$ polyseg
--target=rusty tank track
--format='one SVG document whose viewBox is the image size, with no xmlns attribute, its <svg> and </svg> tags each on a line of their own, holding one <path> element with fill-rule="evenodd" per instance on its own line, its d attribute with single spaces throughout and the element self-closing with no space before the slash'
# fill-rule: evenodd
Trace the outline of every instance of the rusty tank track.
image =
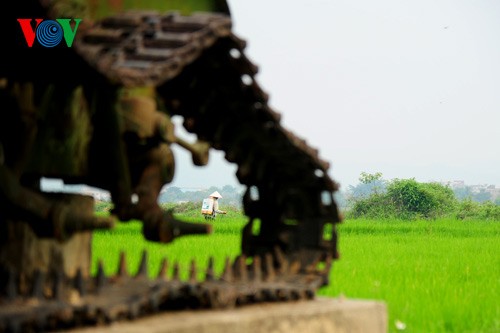
<svg viewBox="0 0 500 333">
<path fill-rule="evenodd" d="M 218 278 L 214 272 L 214 259 L 210 257 L 206 271 L 199 271 L 194 260 L 189 267 L 189 278 L 185 281 L 180 280 L 180 264 L 174 263 L 171 268 L 167 259 L 163 260 L 156 279 L 150 279 L 147 270 L 147 252 L 144 252 L 137 274 L 133 276 L 128 275 L 125 256 L 122 252 L 116 275 L 106 278 L 101 261 L 96 276 L 91 279 L 84 279 L 80 272 L 71 280 L 58 271 L 48 275 L 36 271 L 32 287 L 23 292 L 18 287 L 19 276 L 12 272 L 9 277 L 9 286 L 2 301 L 2 308 L 0 312 L 0 332 L 41 332 L 93 325 L 101 325 L 120 320 L 131 320 L 156 312 L 172 310 L 214 308 L 221 309 L 259 302 L 274 302 L 313 299 L 316 289 L 325 283 L 324 279 L 331 268 L 327 265 L 321 273 L 311 266 L 308 274 L 299 274 L 301 268 L 298 262 L 290 263 L 282 252 L 277 248 L 274 254 L 269 253 L 262 258 L 258 256 L 252 257 L 252 263 L 248 265 L 246 256 L 240 256 L 232 262 L 227 257 L 223 273 Z M 48 280 L 52 287 L 48 290 L 43 287 Z M 200 273 L 204 277 L 199 280 Z"/>
<path fill-rule="evenodd" d="M 156 279 L 148 278 L 146 252 L 135 276 L 128 276 L 124 254 L 114 277 L 106 277 L 101 263 L 95 277 L 83 278 L 81 272 L 71 279 L 60 272 L 48 274 L 36 273 L 28 287 L 22 284 L 23 277 L 13 271 L 9 272 L 6 288 L 0 300 L 0 332 L 46 331 L 77 326 L 102 324 L 126 318 L 132 319 L 145 314 L 171 309 L 190 308 L 223 308 L 258 302 L 285 301 L 312 299 L 319 288 L 328 284 L 332 261 L 338 257 L 336 225 L 341 219 L 332 194 L 339 188 L 328 175 L 329 164 L 319 158 L 318 151 L 280 125 L 280 115 L 268 105 L 268 96 L 255 81 L 257 67 L 244 55 L 245 43 L 231 32 L 231 20 L 227 16 L 215 14 L 199 14 L 184 17 L 175 13 L 129 12 L 96 23 L 78 36 L 74 46 L 77 53 L 114 84 L 129 86 L 154 85 L 169 113 L 182 116 L 186 129 L 225 153 L 226 159 L 238 165 L 237 177 L 248 189 L 244 196 L 244 212 L 250 218 L 242 234 L 242 254 L 234 260 L 227 258 L 222 276 L 214 274 L 214 260 L 210 259 L 205 272 L 200 272 L 194 259 L 189 269 L 188 281 L 180 281 L 180 266 L 175 262 L 171 268 L 165 258 Z M 49 283 L 53 288 L 44 288 Z"/>
</svg>

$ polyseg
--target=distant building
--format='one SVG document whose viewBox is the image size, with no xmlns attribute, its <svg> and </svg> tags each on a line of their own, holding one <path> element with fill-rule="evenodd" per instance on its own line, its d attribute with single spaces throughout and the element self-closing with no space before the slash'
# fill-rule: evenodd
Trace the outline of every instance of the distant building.
<svg viewBox="0 0 500 333">
<path fill-rule="evenodd" d="M 444 181 L 438 182 L 441 184 L 445 186 L 448 186 L 453 189 L 465 188 L 466 186 L 464 181 L 462 180 L 454 180 L 452 181 Z"/>
<path fill-rule="evenodd" d="M 496 187 L 496 185 L 492 184 L 478 184 L 468 185 L 462 180 L 454 180 L 452 181 L 440 181 L 439 183 L 445 186 L 449 186 L 453 190 L 468 189 L 469 193 L 473 195 L 483 194 L 488 193 L 490 196 L 490 200 L 494 201 L 498 198 L 500 198 L 500 188 Z"/>
<path fill-rule="evenodd" d="M 494 201 L 498 198 L 500 198 L 500 188 L 496 188 L 493 184 L 486 189 L 486 190 L 491 196 L 491 200 Z"/>
<path fill-rule="evenodd" d="M 486 184 L 478 184 L 476 185 L 472 185 L 470 186 L 472 194 L 473 193 L 487 192 L 490 185 Z M 496 186 L 492 185 L 494 189 L 494 187 Z"/>
</svg>

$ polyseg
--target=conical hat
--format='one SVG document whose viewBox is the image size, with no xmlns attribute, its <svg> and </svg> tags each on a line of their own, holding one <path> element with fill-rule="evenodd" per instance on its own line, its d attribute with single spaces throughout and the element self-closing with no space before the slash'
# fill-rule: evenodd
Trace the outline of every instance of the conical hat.
<svg viewBox="0 0 500 333">
<path fill-rule="evenodd" d="M 213 193 L 209 195 L 209 197 L 222 198 L 221 194 L 217 191 L 213 192 Z"/>
</svg>

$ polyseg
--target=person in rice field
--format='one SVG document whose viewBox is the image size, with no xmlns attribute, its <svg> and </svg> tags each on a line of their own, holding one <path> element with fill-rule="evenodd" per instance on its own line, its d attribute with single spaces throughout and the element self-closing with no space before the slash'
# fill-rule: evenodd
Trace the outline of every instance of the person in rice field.
<svg viewBox="0 0 500 333">
<path fill-rule="evenodd" d="M 226 212 L 221 210 L 219 210 L 218 199 L 222 198 L 221 194 L 217 191 L 216 191 L 209 195 L 209 198 L 212 198 L 213 202 L 212 218 L 213 217 L 214 219 L 217 215 L 218 214 L 226 214 Z"/>
</svg>

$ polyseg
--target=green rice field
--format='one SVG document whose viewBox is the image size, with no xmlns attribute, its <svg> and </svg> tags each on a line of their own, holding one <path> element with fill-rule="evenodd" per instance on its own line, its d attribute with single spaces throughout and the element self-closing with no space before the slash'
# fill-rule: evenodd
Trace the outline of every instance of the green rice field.
<svg viewBox="0 0 500 333">
<path fill-rule="evenodd" d="M 389 314 L 389 332 L 500 332 L 500 222 L 444 220 L 424 221 L 388 221 L 348 220 L 338 226 L 341 258 L 334 263 L 331 273 L 331 284 L 319 291 L 318 295 L 336 298 L 343 297 L 351 299 L 370 299 L 386 302 Z M 143 251 L 147 248 L 149 255 L 149 275 L 157 275 L 161 259 L 166 256 L 170 262 L 178 261 L 186 278 L 191 258 L 196 258 L 199 267 L 203 268 L 211 255 L 216 258 L 217 269 L 221 272 L 225 257 L 238 255 L 240 246 L 240 231 L 246 219 L 238 214 L 225 215 L 213 222 L 214 232 L 211 236 L 189 236 L 176 240 L 171 244 L 157 244 L 145 241 L 140 232 L 140 224 L 136 222 L 124 223 L 112 230 L 95 232 L 93 240 L 93 263 L 94 273 L 99 257 L 104 262 L 106 273 L 111 274 L 116 271 L 120 251 L 126 251 L 129 273 L 135 273 Z M 194 217 L 185 217 L 187 221 Z"/>
</svg>

